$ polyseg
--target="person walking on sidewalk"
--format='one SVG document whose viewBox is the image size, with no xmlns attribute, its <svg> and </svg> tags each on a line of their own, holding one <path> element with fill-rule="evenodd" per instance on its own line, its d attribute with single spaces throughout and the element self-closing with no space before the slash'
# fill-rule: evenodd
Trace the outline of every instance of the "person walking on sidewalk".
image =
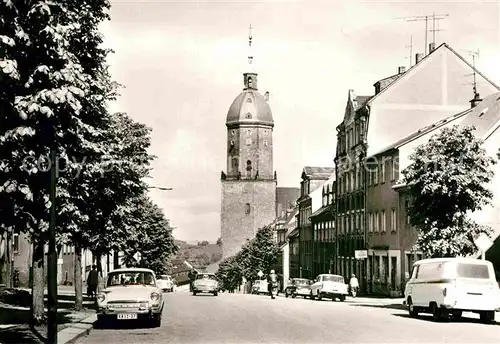
<svg viewBox="0 0 500 344">
<path fill-rule="evenodd" d="M 96 297 L 97 292 L 98 280 L 98 275 L 97 266 L 93 265 L 91 270 L 88 275 L 87 280 L 87 296 L 92 297 Z"/>
</svg>

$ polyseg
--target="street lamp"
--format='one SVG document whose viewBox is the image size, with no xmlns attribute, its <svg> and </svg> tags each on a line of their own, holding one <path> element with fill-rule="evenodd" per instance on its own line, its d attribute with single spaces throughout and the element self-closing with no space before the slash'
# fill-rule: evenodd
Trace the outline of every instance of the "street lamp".
<svg viewBox="0 0 500 344">
<path fill-rule="evenodd" d="M 170 187 L 166 187 L 152 186 L 148 186 L 148 189 L 157 189 L 163 191 L 170 191 L 174 189 Z"/>
</svg>

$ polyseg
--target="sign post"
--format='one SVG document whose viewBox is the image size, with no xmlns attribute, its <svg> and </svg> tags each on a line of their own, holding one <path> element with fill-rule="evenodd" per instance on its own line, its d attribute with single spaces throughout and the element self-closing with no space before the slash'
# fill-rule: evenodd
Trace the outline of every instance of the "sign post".
<svg viewBox="0 0 500 344">
<path fill-rule="evenodd" d="M 481 259 L 485 261 L 485 254 L 489 248 L 493 245 L 493 241 L 485 234 L 484 233 L 480 235 L 474 240 L 474 243 L 478 248 L 481 252 Z"/>
<path fill-rule="evenodd" d="M 260 269 L 259 272 L 257 274 L 261 279 L 263 275 L 264 275 L 262 271 Z"/>
<path fill-rule="evenodd" d="M 366 259 L 368 256 L 368 251 L 366 250 L 355 250 L 355 259 Z"/>
</svg>

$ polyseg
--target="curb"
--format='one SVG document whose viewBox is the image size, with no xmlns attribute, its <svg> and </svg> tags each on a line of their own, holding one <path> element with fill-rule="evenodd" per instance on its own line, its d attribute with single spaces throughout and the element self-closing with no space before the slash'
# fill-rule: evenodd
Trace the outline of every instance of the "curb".
<svg viewBox="0 0 500 344">
<path fill-rule="evenodd" d="M 68 327 L 58 332 L 58 344 L 72 344 L 76 342 L 80 338 L 89 334 L 93 328 L 94 324 L 97 320 L 97 315 L 95 314 L 84 319 L 77 323 L 75 323 Z"/>
</svg>

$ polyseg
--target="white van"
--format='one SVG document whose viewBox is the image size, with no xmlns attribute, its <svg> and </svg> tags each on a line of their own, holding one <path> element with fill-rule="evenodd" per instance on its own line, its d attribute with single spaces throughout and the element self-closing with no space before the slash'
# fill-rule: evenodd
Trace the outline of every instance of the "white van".
<svg viewBox="0 0 500 344">
<path fill-rule="evenodd" d="M 434 321 L 438 321 L 451 315 L 455 317 L 461 317 L 462 311 L 479 313 L 482 322 L 492 322 L 495 318 L 495 311 L 500 310 L 500 291 L 492 263 L 488 261 L 465 258 L 436 258 L 420 260 L 414 263 L 410 279 L 406 284 L 405 293 L 405 302 L 408 306 L 410 316 L 415 317 L 420 313 L 432 313 Z"/>
</svg>

